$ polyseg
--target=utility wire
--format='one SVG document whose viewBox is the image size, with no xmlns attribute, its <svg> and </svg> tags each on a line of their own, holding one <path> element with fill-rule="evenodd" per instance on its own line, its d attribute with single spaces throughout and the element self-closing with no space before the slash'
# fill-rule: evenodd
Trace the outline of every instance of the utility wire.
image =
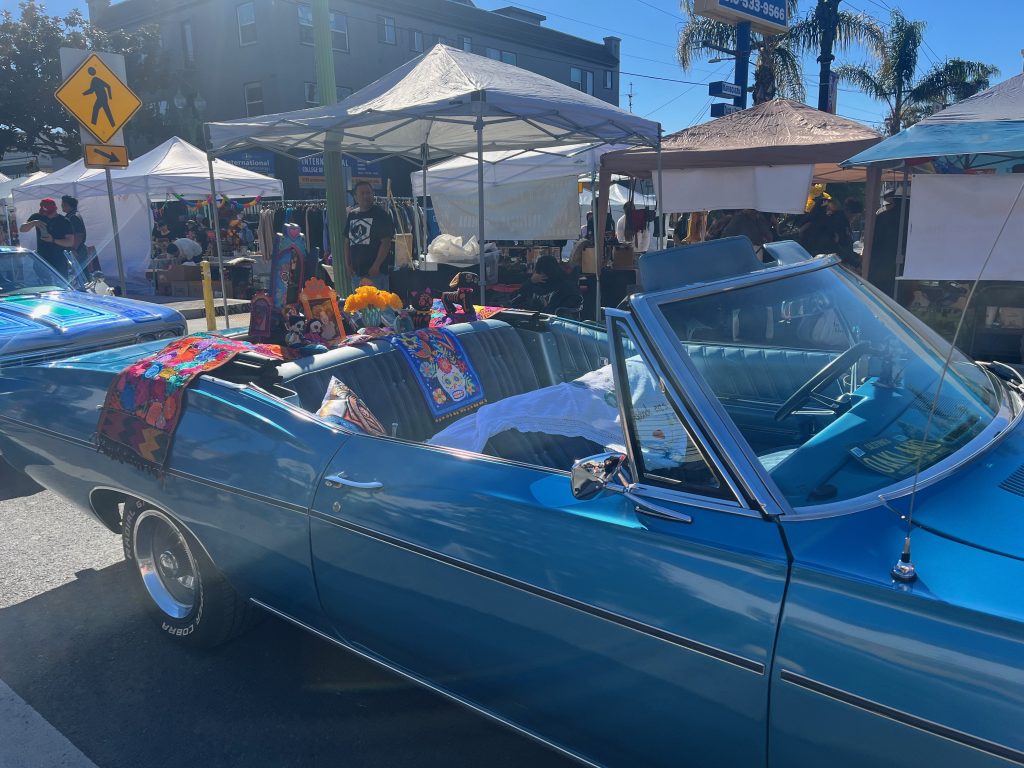
<svg viewBox="0 0 1024 768">
<path fill-rule="evenodd" d="M 643 5 L 647 6 L 668 16 L 679 21 L 685 22 L 688 20 L 674 13 L 667 11 L 645 0 L 635 0 Z"/>
</svg>

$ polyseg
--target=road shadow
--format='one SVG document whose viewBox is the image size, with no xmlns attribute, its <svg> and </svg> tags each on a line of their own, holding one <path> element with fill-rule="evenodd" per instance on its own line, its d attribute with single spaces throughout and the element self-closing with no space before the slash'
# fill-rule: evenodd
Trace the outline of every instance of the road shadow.
<svg viewBox="0 0 1024 768">
<path fill-rule="evenodd" d="M 404 768 L 501 766 L 562 767 L 575 763 L 272 616 L 235 642 L 209 653 L 180 649 L 152 625 L 146 603 L 125 562 L 101 570 L 79 572 L 75 581 L 0 611 L 0 677 L 101 768 L 178 765 L 318 768 L 327 766 Z"/>
<path fill-rule="evenodd" d="M 32 495 L 45 489 L 26 475 L 13 467 L 0 455 L 0 502 Z"/>
</svg>

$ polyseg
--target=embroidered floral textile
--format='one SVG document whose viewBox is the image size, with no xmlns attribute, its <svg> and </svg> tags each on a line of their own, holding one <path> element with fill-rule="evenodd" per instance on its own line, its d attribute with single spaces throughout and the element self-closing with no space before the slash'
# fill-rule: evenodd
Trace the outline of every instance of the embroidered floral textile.
<svg viewBox="0 0 1024 768">
<path fill-rule="evenodd" d="M 115 377 L 109 388 L 101 411 L 97 429 L 97 450 L 119 460 L 158 472 L 164 469 L 181 415 L 186 389 L 197 376 L 221 367 L 243 352 L 260 354 L 271 358 L 285 359 L 278 345 L 254 344 L 209 334 L 195 334 L 174 341 L 159 352 L 128 367 Z"/>
</svg>

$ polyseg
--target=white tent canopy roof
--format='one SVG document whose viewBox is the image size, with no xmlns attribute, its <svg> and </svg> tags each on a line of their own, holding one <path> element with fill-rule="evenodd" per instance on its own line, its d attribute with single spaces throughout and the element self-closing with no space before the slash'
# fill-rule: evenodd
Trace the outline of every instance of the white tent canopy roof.
<svg viewBox="0 0 1024 768">
<path fill-rule="evenodd" d="M 191 199 L 205 199 L 210 193 L 209 169 L 206 153 L 178 137 L 173 137 L 130 163 L 128 168 L 110 171 L 114 194 L 144 194 L 151 200 L 162 200 L 172 193 Z M 78 198 L 107 194 L 104 170 L 86 169 L 80 160 L 54 173 L 18 186 L 13 191 L 16 200 L 26 200 L 70 194 Z M 215 187 L 218 195 L 234 197 L 283 196 L 283 184 L 279 180 L 241 168 L 221 160 L 214 160 Z"/>
<path fill-rule="evenodd" d="M 514 150 L 486 152 L 483 156 L 485 185 L 490 186 L 564 177 L 577 177 L 582 174 L 599 172 L 601 154 L 625 148 L 624 145 L 592 144 L 581 144 L 537 150 Z M 476 156 L 459 156 L 431 166 L 427 169 L 427 194 L 439 191 L 455 192 L 476 191 L 478 179 L 478 165 Z M 412 172 L 411 177 L 414 196 L 422 195 L 422 172 Z"/>
<path fill-rule="evenodd" d="M 20 177 L 12 179 L 5 177 L 3 181 L 0 181 L 0 205 L 6 206 L 12 202 L 12 193 L 14 189 L 20 186 L 45 177 L 50 174 L 46 171 L 38 171 L 27 177 Z"/>
<path fill-rule="evenodd" d="M 283 152 L 316 153 L 327 148 L 418 156 L 425 145 L 429 154 L 456 154 L 477 150 L 476 120 L 482 120 L 483 150 L 527 149 L 576 143 L 603 142 L 655 146 L 658 140 L 659 124 L 638 117 L 568 86 L 521 68 L 440 44 L 337 104 L 290 112 L 209 124 L 211 148 L 218 153 L 255 145 Z"/>
</svg>

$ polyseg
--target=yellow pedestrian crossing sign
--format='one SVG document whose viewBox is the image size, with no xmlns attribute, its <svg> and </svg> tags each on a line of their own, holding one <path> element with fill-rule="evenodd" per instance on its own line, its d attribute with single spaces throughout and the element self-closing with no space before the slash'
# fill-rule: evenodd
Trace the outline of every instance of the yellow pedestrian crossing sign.
<svg viewBox="0 0 1024 768">
<path fill-rule="evenodd" d="M 58 101 L 101 143 L 106 143 L 119 132 L 141 106 L 141 101 L 128 87 L 102 60 L 99 56 L 93 53 L 88 56 L 71 76 L 66 79 L 55 94 Z"/>
</svg>

